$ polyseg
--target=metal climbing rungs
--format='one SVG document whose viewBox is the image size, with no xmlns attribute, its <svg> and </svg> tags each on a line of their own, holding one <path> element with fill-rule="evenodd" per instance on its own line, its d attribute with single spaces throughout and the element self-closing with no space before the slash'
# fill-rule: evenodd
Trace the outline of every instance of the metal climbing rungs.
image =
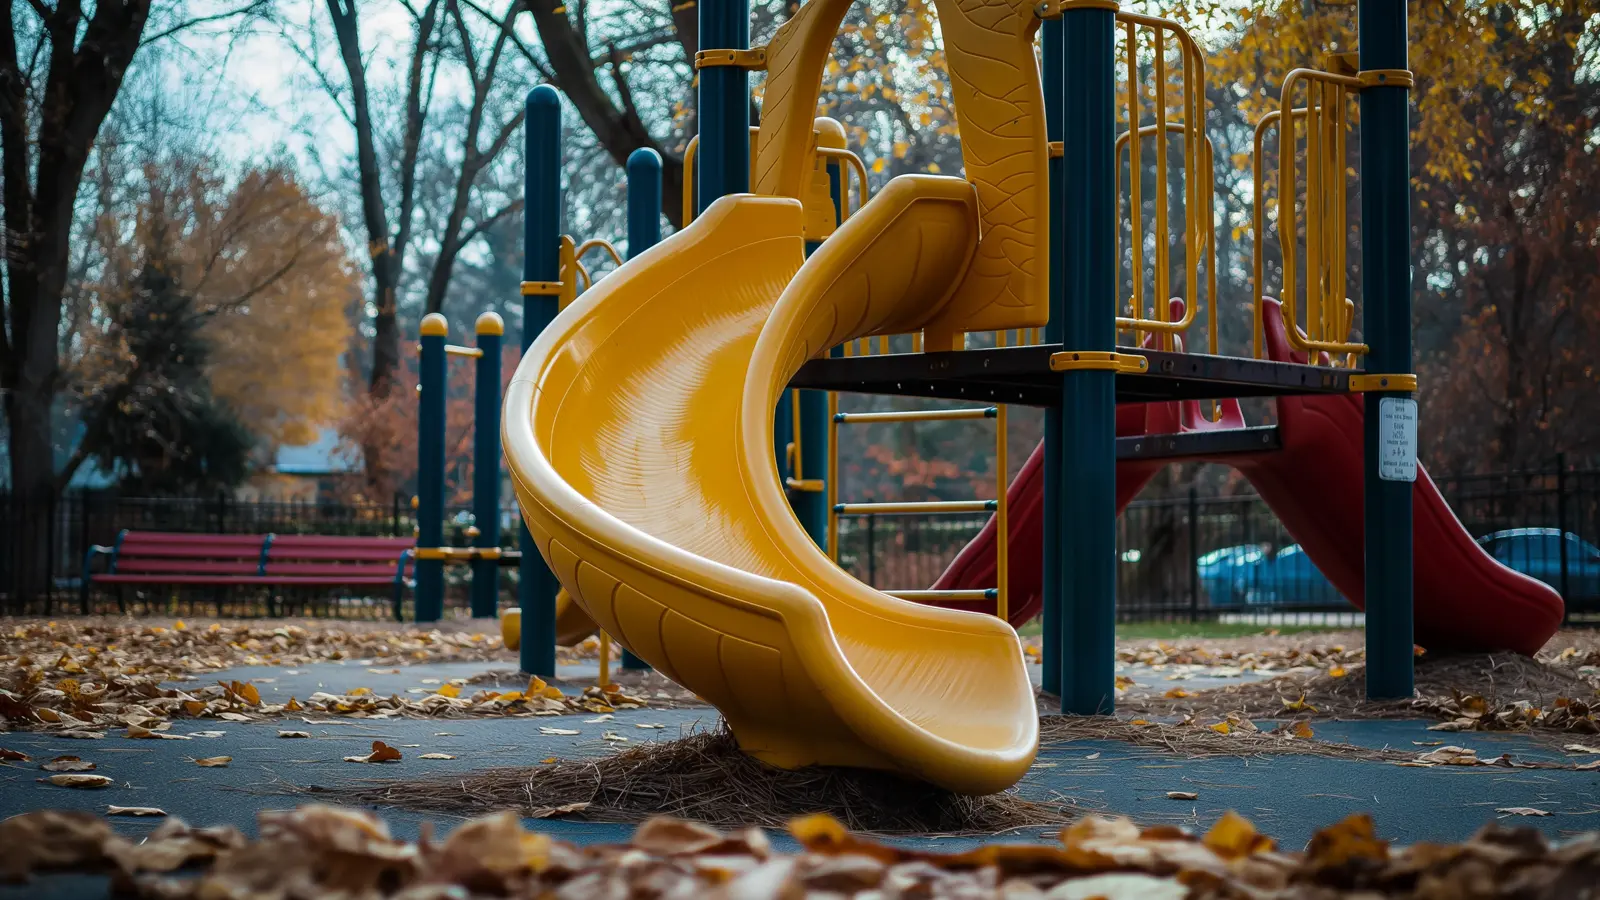
<svg viewBox="0 0 1600 900">
<path fill-rule="evenodd" d="M 834 514 L 857 515 L 872 515 L 918 513 L 946 514 L 995 511 L 998 505 L 996 500 L 975 500 L 967 501 L 879 502 L 875 503 L 836 503 L 833 508 Z"/>
<path fill-rule="evenodd" d="M 839 515 L 947 514 L 993 512 L 996 517 L 996 588 L 976 590 L 900 590 L 884 591 L 891 596 L 914 601 L 994 601 L 997 617 L 1008 619 L 1008 527 L 1006 509 L 1008 482 L 1006 409 L 1004 405 L 971 408 L 839 413 L 836 393 L 829 392 L 829 471 L 824 482 L 829 512 L 827 552 L 837 562 L 839 550 Z M 897 423 L 994 420 L 996 424 L 997 500 L 853 503 L 837 502 L 838 460 L 838 426 L 844 424 Z M 872 340 L 865 338 L 844 344 L 844 356 L 872 355 Z M 1015 343 L 1038 342 L 1038 329 L 1015 329 Z M 878 336 L 878 355 L 891 353 L 889 336 Z M 912 354 L 920 354 L 924 348 L 921 333 L 912 335 Z M 1010 332 L 997 332 L 996 345 L 1004 346 L 1011 341 Z"/>
<path fill-rule="evenodd" d="M 836 423 L 872 423 L 918 421 L 939 421 L 989 419 L 998 418 L 998 407 L 939 410 L 920 410 L 852 413 L 836 413 L 833 418 Z"/>
</svg>

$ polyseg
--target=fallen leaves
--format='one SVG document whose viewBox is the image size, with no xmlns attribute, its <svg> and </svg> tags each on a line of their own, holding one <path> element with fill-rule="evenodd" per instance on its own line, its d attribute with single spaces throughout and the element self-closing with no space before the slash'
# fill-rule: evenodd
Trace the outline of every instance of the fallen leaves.
<svg viewBox="0 0 1600 900">
<path fill-rule="evenodd" d="M 1529 807 L 1505 807 L 1494 810 L 1498 813 L 1510 816 L 1533 817 L 1547 817 L 1553 814 L 1545 810 Z"/>
<path fill-rule="evenodd" d="M 1250 821 L 1230 810 L 1225 813 L 1202 838 L 1203 844 L 1225 859 L 1236 859 L 1273 850 L 1275 845 L 1271 839 L 1259 833 Z"/>
<path fill-rule="evenodd" d="M 79 774 L 73 773 L 64 773 L 51 775 L 41 780 L 60 787 L 84 789 L 94 789 L 106 787 L 112 783 L 113 779 L 100 775 Z"/>
<path fill-rule="evenodd" d="M 399 762 L 403 757 L 399 750 L 380 741 L 374 740 L 371 746 L 371 752 L 365 756 L 348 756 L 343 759 L 348 762 L 369 763 L 380 763 Z"/>
<path fill-rule="evenodd" d="M 525 829 L 516 814 L 504 812 L 468 821 L 444 838 L 412 843 L 395 839 L 382 821 L 364 812 L 321 805 L 258 814 L 259 839 L 249 840 L 233 829 L 196 829 L 170 817 L 138 844 L 116 834 L 98 817 L 83 813 L 31 812 L 0 822 L 0 844 L 16 850 L 0 856 L 0 876 L 17 879 L 38 871 L 120 872 L 128 896 L 171 898 L 270 896 L 399 896 L 438 899 L 469 896 L 650 897 L 855 897 L 944 898 L 983 897 L 1082 900 L 1092 897 L 1170 900 L 1186 897 L 1388 896 L 1430 885 L 1428 896 L 1565 896 L 1590 880 L 1600 861 L 1600 834 L 1576 837 L 1552 849 L 1536 831 L 1503 831 L 1492 824 L 1468 842 L 1451 846 L 1424 844 L 1393 851 L 1375 836 L 1370 817 L 1358 814 L 1316 833 L 1304 853 L 1281 852 L 1247 820 L 1231 812 L 1223 816 L 1200 839 L 1173 826 L 1138 827 L 1128 820 L 1088 816 L 1063 829 L 1057 846 L 991 844 L 952 854 L 892 847 L 855 835 L 825 814 L 795 819 L 788 829 L 802 850 L 778 853 L 758 828 L 729 833 L 695 823 L 660 816 L 639 826 L 628 844 L 580 847 Z M 546 818 L 584 811 L 579 802 L 534 812 Z"/>
<path fill-rule="evenodd" d="M 310 739 L 312 736 L 309 732 L 296 730 L 280 730 L 276 733 L 279 739 Z"/>
<path fill-rule="evenodd" d="M 1482 696 L 1458 694 L 1450 698 L 1418 701 L 1418 707 L 1447 720 L 1431 726 L 1428 730 L 1448 732 L 1477 731 L 1520 731 L 1533 729 L 1562 731 L 1586 734 L 1600 734 L 1600 721 L 1595 703 L 1573 697 L 1558 697 L 1547 708 L 1534 705 L 1524 699 L 1493 706 Z M 1584 752 L 1600 753 L 1600 749 L 1592 749 Z"/>
<path fill-rule="evenodd" d="M 1189 801 L 1198 800 L 1198 793 L 1194 792 L 1178 791 L 1167 791 L 1166 798 L 1170 800 Z"/>
<path fill-rule="evenodd" d="M 139 725 L 129 725 L 124 736 L 131 739 L 192 740 L 188 735 L 181 735 L 152 729 Z"/>
<path fill-rule="evenodd" d="M 41 765 L 40 768 L 45 771 L 63 773 L 84 772 L 96 770 L 96 764 L 72 755 L 61 755 Z"/>
<path fill-rule="evenodd" d="M 209 768 L 222 767 L 227 767 L 232 760 L 232 756 L 217 756 L 194 759 L 197 766 Z"/>
<path fill-rule="evenodd" d="M 168 814 L 162 809 L 154 807 L 128 807 L 112 805 L 107 807 L 106 816 L 154 817 L 164 817 Z"/>
<path fill-rule="evenodd" d="M 566 736 L 580 735 L 580 730 L 555 727 L 541 726 L 538 732 L 543 735 Z"/>
<path fill-rule="evenodd" d="M 12 761 L 27 762 L 32 759 L 28 754 L 18 751 L 5 748 L 0 748 L 0 762 L 8 762 Z"/>
<path fill-rule="evenodd" d="M 436 752 L 430 752 L 419 756 L 418 759 L 431 760 L 453 760 L 458 757 L 448 754 Z"/>
</svg>

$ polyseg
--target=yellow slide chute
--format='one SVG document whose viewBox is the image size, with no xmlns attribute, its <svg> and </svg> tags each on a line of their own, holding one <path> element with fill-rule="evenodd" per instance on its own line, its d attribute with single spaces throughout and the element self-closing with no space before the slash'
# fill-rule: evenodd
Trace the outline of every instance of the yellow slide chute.
<svg viewBox="0 0 1600 900">
<path fill-rule="evenodd" d="M 1037 24 L 1030 4 L 948 0 L 939 4 L 967 152 L 965 179 L 912 175 L 895 179 L 806 259 L 799 178 L 758 177 L 757 188 L 777 195 L 720 198 L 689 226 L 616 270 L 564 309 L 527 351 L 507 392 L 503 437 L 516 491 L 534 541 L 575 604 L 640 657 L 719 708 L 745 751 L 779 766 L 846 765 L 899 771 L 961 792 L 988 793 L 1016 783 L 1036 755 L 1039 721 L 1019 642 L 1009 625 L 990 616 L 926 607 L 889 597 L 854 580 L 817 548 L 795 518 L 779 483 L 773 443 L 773 409 L 801 364 L 854 337 L 921 330 L 959 340 L 960 331 L 1043 325 L 1045 310 L 1046 147 L 1032 37 Z M 806 170 L 816 149 L 810 138 L 822 57 L 814 46 L 831 39 L 847 3 L 813 0 L 775 38 L 756 168 L 765 176 Z M 956 75 L 958 62 L 982 72 L 982 85 Z"/>
</svg>

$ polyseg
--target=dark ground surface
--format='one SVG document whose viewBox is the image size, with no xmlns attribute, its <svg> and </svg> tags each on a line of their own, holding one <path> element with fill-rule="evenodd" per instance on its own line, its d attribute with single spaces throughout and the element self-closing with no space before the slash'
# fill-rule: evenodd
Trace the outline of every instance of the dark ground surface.
<svg viewBox="0 0 1600 900">
<path fill-rule="evenodd" d="M 263 723 L 180 720 L 173 732 L 223 731 L 221 737 L 186 740 L 131 740 L 114 731 L 103 741 L 74 740 L 27 732 L 0 735 L 0 745 L 28 753 L 35 761 L 0 767 L 0 818 L 44 807 L 104 812 L 107 805 L 155 806 L 195 824 L 231 823 L 253 833 L 256 812 L 319 800 L 298 790 L 320 785 L 348 786 L 362 779 L 400 779 L 598 754 L 716 726 L 719 717 L 712 708 L 622 710 L 610 722 L 584 722 L 594 715 L 503 719 L 334 719 L 318 714 Z M 1556 838 L 1600 827 L 1600 773 L 1479 767 L 1409 768 L 1386 763 L 1289 755 L 1193 758 L 1108 740 L 1087 740 L 1047 746 L 1017 790 L 1026 797 L 1070 802 L 1086 811 L 1128 815 L 1143 823 L 1173 823 L 1204 830 L 1226 809 L 1238 810 L 1287 848 L 1299 849 L 1316 830 L 1354 812 L 1371 812 L 1381 836 L 1397 843 L 1461 840 L 1495 817 L 1497 807 L 1536 807 L 1553 815 L 1513 820 Z M 1560 740 L 1476 733 L 1448 734 L 1426 731 L 1427 721 L 1316 722 L 1316 738 L 1420 753 L 1430 749 L 1412 743 L 1440 741 L 1476 749 L 1483 758 L 1509 753 L 1521 761 L 1586 761 L 1560 751 Z M 482 663 L 430 665 L 371 673 L 363 665 L 329 663 L 293 668 L 232 670 L 229 677 L 277 679 L 258 683 L 267 703 L 317 690 L 342 691 L 362 685 L 383 696 L 421 686 L 424 678 L 457 679 L 496 667 Z M 99 791 L 66 789 L 39 782 L 38 761 L 69 753 L 95 762 L 116 783 Z M 27 886 L 0 888 L 0 898 L 105 897 L 104 879 L 55 875 Z M 633 826 L 559 819 L 530 821 L 528 826 L 579 843 L 624 841 Z M 893 842 L 955 851 L 987 841 L 1050 841 L 1053 829 L 1026 829 L 999 835 L 896 838 Z M 448 815 L 388 809 L 381 812 L 396 835 L 414 839 L 423 820 L 446 832 L 460 820 Z M 404 761 L 372 766 L 344 761 L 342 757 L 365 754 L 375 739 L 402 749 Z M 115 818 L 115 827 L 130 836 L 149 832 L 161 820 Z M 194 757 L 233 756 L 227 768 L 200 768 Z M 540 725 L 578 729 L 578 736 L 540 735 Z M 279 739 L 279 729 L 311 731 L 311 739 Z M 1167 791 L 1195 791 L 1195 801 L 1169 801 Z M 593 676 L 593 663 L 567 672 L 576 680 Z M 420 760 L 429 752 L 452 753 L 454 760 Z M 629 738 L 627 743 L 605 741 L 607 731 Z M 793 847 L 786 835 L 774 834 L 778 847 Z M 636 729 L 636 723 L 661 723 L 665 729 Z"/>
</svg>

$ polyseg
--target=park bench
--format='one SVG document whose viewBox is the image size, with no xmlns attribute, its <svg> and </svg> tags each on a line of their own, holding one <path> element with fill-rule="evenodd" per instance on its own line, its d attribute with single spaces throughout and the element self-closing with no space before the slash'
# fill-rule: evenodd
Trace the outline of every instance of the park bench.
<svg viewBox="0 0 1600 900">
<path fill-rule="evenodd" d="M 93 586 L 117 587 L 119 609 L 126 609 L 124 591 L 129 586 L 167 586 L 211 589 L 219 604 L 222 591 L 235 588 L 261 588 L 275 599 L 280 591 L 391 587 L 395 611 L 398 618 L 404 589 L 412 583 L 407 577 L 415 541 L 411 538 L 265 534 L 233 535 L 122 531 L 112 546 L 92 546 L 85 558 L 82 584 L 86 599 Z M 106 557 L 103 572 L 94 572 L 96 557 Z"/>
</svg>

